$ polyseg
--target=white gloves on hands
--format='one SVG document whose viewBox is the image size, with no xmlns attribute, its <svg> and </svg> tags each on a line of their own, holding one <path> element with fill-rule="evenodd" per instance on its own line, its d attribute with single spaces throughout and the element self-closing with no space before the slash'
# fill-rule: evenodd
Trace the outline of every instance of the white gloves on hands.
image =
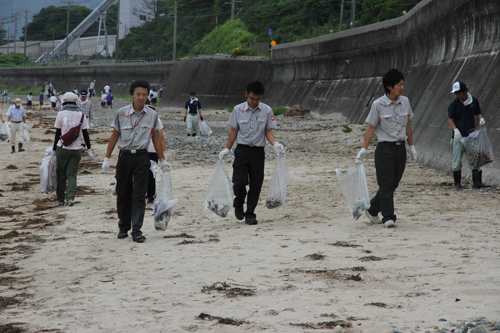
<svg viewBox="0 0 500 333">
<path fill-rule="evenodd" d="M 282 144 L 281 144 L 276 141 L 275 141 L 273 145 L 274 147 L 274 151 L 275 149 L 276 154 L 281 153 L 285 152 L 284 151 L 284 148 Z"/>
<path fill-rule="evenodd" d="M 160 162 L 160 167 L 164 173 L 168 172 L 172 170 L 172 165 L 165 160 L 167 159 L 162 159 Z"/>
<path fill-rule="evenodd" d="M 223 159 L 229 154 L 230 150 L 226 148 L 223 149 L 225 150 L 222 150 L 219 154 L 219 159 Z"/>
<path fill-rule="evenodd" d="M 458 128 L 457 127 L 454 131 L 454 141 L 456 142 L 460 142 L 462 138 L 462 136 Z"/>
<path fill-rule="evenodd" d="M 102 169 L 103 173 L 108 173 L 108 171 L 110 167 L 110 159 L 106 157 L 105 157 L 104 161 L 102 165 Z"/>
<path fill-rule="evenodd" d="M 356 158 L 356 163 L 363 163 L 364 158 L 366 157 L 367 151 L 365 148 L 361 148 L 361 149 L 357 155 Z"/>
<path fill-rule="evenodd" d="M 417 154 L 416 150 L 414 146 L 410 146 L 409 149 L 409 153 L 410 157 L 409 161 L 412 163 L 415 163 L 417 159 Z"/>
<path fill-rule="evenodd" d="M 479 120 L 479 124 L 482 125 L 486 124 L 485 123 L 485 119 L 483 118 L 482 118 Z"/>
<path fill-rule="evenodd" d="M 87 152 L 87 153 L 89 157 L 89 158 L 93 158 L 94 156 L 92 149 L 88 149 Z"/>
</svg>

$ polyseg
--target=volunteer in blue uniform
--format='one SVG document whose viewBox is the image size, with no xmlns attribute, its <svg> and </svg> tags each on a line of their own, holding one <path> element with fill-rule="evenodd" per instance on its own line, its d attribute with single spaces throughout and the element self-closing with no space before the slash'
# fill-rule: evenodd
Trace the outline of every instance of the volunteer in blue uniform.
<svg viewBox="0 0 500 333">
<path fill-rule="evenodd" d="M 478 100 L 469 93 L 466 85 L 462 82 L 455 82 L 452 87 L 451 93 L 455 94 L 456 98 L 452 101 L 448 107 L 448 112 L 449 124 L 453 131 L 451 143 L 453 156 L 452 168 L 456 190 L 464 189 L 461 184 L 462 155 L 465 150 L 461 142 L 461 139 L 468 136 L 470 132 L 475 129 L 475 116 L 479 121 L 480 126 L 485 124 L 485 119 L 482 117 L 481 110 Z M 482 183 L 482 170 L 474 168 L 468 159 L 468 164 L 472 174 L 474 188 L 488 187 Z"/>
<path fill-rule="evenodd" d="M 133 97 L 133 103 L 118 110 L 112 124 L 113 132 L 110 138 L 102 168 L 104 173 L 108 172 L 110 165 L 110 156 L 116 144 L 120 151 L 116 168 L 116 182 L 117 208 L 119 220 L 119 228 L 118 239 L 128 238 L 128 232 L 131 228 L 133 241 L 141 243 L 147 239 L 141 232 L 145 211 L 145 199 L 148 183 L 148 176 L 150 168 L 150 161 L 148 155 L 148 146 L 151 138 L 160 161 L 159 165 L 164 172 L 170 171 L 172 167 L 166 160 L 162 148 L 161 138 L 159 132 L 160 126 L 157 112 L 152 108 L 145 105 L 148 96 L 149 88 L 148 81 L 138 80 L 133 82 L 130 88 L 130 92 Z"/>
<path fill-rule="evenodd" d="M 261 102 L 265 89 L 264 85 L 257 80 L 248 84 L 246 92 L 247 101 L 234 107 L 227 124 L 231 127 L 226 148 L 218 154 L 221 159 L 228 155 L 235 141 L 237 146 L 234 152 L 233 175 L 232 181 L 235 198 L 233 203 L 236 218 L 240 220 L 245 219 L 245 224 L 254 225 L 258 223 L 254 211 L 258 202 L 264 177 L 264 170 L 266 138 L 274 147 L 276 153 L 283 151 L 283 146 L 277 142 L 271 130 L 277 126 L 271 107 Z M 245 198 L 247 203 L 246 212 L 244 208 Z M 246 188 L 249 184 L 248 193 Z"/>
<path fill-rule="evenodd" d="M 366 156 L 368 146 L 374 133 L 378 141 L 375 151 L 375 163 L 377 182 L 379 186 L 378 193 L 370 200 L 370 207 L 365 214 L 372 223 L 383 223 L 386 228 L 395 228 L 396 216 L 394 212 L 394 204 L 393 195 L 403 175 L 407 158 L 405 144 L 407 140 L 409 147 L 410 161 L 415 162 L 417 158 L 417 153 L 413 144 L 411 121 L 414 117 L 408 98 L 402 95 L 404 88 L 404 75 L 396 69 L 392 69 L 383 76 L 383 83 L 385 95 L 374 101 L 366 121 L 368 125 L 362 147 L 356 158 L 356 163 L 361 163 Z M 382 213 L 382 221 L 378 216 L 378 212 Z"/>
<path fill-rule="evenodd" d="M 200 119 L 203 121 L 203 117 L 201 111 L 201 104 L 197 97 L 195 92 L 190 92 L 190 98 L 185 104 L 185 113 L 184 120 L 187 124 L 187 136 L 191 136 L 196 137 L 198 130 L 198 114 Z"/>
</svg>

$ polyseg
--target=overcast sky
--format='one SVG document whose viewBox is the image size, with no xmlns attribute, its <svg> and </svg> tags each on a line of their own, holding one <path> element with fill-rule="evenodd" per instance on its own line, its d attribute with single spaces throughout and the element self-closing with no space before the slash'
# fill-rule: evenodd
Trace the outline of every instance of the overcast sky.
<svg viewBox="0 0 500 333">
<path fill-rule="evenodd" d="M 0 0 L 0 8 L 2 8 L 0 15 L 0 24 L 3 17 L 5 23 L 13 21 L 12 17 L 14 12 L 22 12 L 18 19 L 17 26 L 18 32 L 17 37 L 19 38 L 22 34 L 22 29 L 25 23 L 24 13 L 27 7 L 28 11 L 28 22 L 31 22 L 33 15 L 37 14 L 42 8 L 50 6 L 63 6 L 67 5 L 67 1 L 65 4 L 62 0 Z M 91 9 L 95 9 L 103 0 L 71 0 L 71 4 L 85 6 Z M 9 25 L 12 38 L 16 27 L 15 26 L 14 22 L 8 24 L 4 24 L 5 31 Z"/>
</svg>

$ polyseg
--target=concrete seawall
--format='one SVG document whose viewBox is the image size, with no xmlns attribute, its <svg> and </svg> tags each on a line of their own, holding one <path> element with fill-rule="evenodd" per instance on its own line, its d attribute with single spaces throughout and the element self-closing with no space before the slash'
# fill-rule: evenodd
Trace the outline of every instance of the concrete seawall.
<svg viewBox="0 0 500 333">
<path fill-rule="evenodd" d="M 287 105 L 297 104 L 316 110 L 319 114 L 356 123 L 373 95 L 375 99 L 382 95 L 381 76 L 391 68 L 397 68 L 405 73 L 405 95 L 409 97 L 415 116 L 413 123 L 415 142 L 420 161 L 430 166 L 451 172 L 450 129 L 448 124 L 447 107 L 454 97 L 450 92 L 452 83 L 456 80 L 465 81 L 471 94 L 479 99 L 490 138 L 495 147 L 495 156 L 500 160 L 500 147 L 495 143 L 500 142 L 500 120 L 498 116 L 500 105 L 500 2 L 496 0 L 423 0 L 411 11 L 400 18 L 306 41 L 276 46 L 272 51 L 273 81 L 269 92 L 272 104 Z M 492 167 L 483 170 L 488 183 L 500 183 L 499 163 L 495 162 Z M 369 108 L 362 116 L 361 121 L 366 118 Z"/>
<path fill-rule="evenodd" d="M 166 83 L 167 89 L 161 104 L 182 107 L 193 89 L 201 98 L 203 107 L 226 107 L 243 101 L 246 83 L 256 79 L 262 80 L 267 86 L 265 101 L 268 105 L 289 106 L 298 104 L 316 111 L 319 115 L 353 123 L 365 119 L 369 110 L 363 111 L 372 99 L 382 95 L 381 76 L 391 68 L 398 68 L 405 73 L 405 95 L 409 97 L 415 116 L 413 124 L 415 140 L 420 162 L 449 172 L 451 168 L 450 135 L 447 116 L 447 106 L 455 97 L 449 93 L 453 81 L 460 80 L 467 84 L 472 95 L 479 99 L 490 137 L 494 145 L 500 141 L 500 120 L 497 114 L 500 104 L 500 0 L 423 0 L 404 16 L 393 20 L 300 42 L 274 46 L 271 61 L 213 60 L 103 66 L 55 67 L 0 69 L 0 83 L 16 86 L 39 86 L 48 81 L 53 82 L 58 90 L 83 88 L 93 79 L 98 80 L 98 89 L 109 82 L 116 94 L 126 94 L 131 80 L 143 78 L 156 86 Z M 500 165 L 497 161 L 492 167 L 484 169 L 485 183 L 500 183 Z M 500 160 L 500 148 L 495 145 L 495 154 Z"/>
</svg>

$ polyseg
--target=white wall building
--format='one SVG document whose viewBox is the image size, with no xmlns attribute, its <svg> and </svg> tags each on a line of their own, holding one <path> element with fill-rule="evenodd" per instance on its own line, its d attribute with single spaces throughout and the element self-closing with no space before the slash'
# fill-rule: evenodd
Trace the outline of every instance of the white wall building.
<svg viewBox="0 0 500 333">
<path fill-rule="evenodd" d="M 120 26 L 119 36 L 121 40 L 125 35 L 129 33 L 130 28 L 139 26 L 152 19 L 152 14 L 141 15 L 136 12 L 147 12 L 147 9 L 144 8 L 143 0 L 120 0 L 120 10 L 119 14 Z M 149 1 L 157 1 L 155 0 L 146 0 Z"/>
</svg>

